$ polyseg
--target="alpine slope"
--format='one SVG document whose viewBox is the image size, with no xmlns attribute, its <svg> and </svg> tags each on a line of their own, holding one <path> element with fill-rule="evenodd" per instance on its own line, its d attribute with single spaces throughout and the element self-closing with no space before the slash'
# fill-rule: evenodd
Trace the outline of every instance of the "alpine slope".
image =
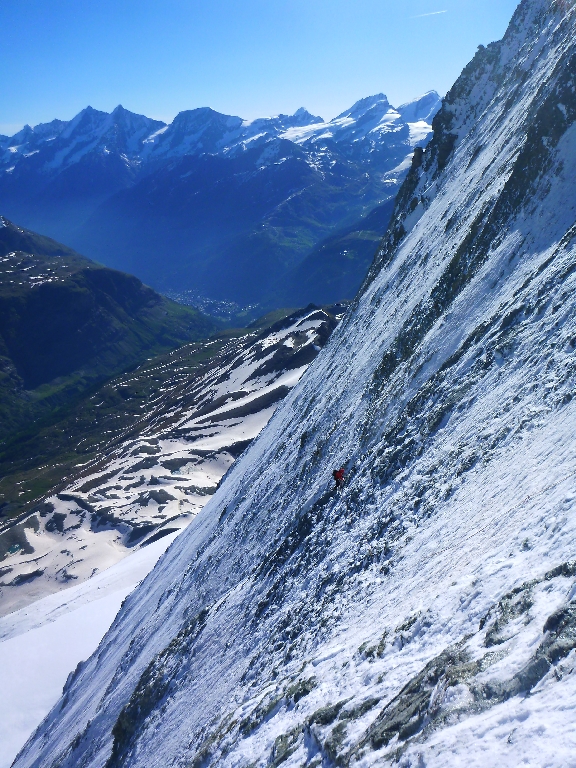
<svg viewBox="0 0 576 768">
<path fill-rule="evenodd" d="M 261 330 L 253 328 L 238 338 L 225 336 L 190 344 L 115 378 L 90 396 L 96 416 L 84 420 L 85 432 L 80 442 L 91 443 L 90 429 L 97 432 L 99 449 L 94 460 L 80 460 L 72 474 L 33 508 L 0 529 L 0 616 L 20 609 L 43 597 L 89 580 L 119 562 L 123 558 L 185 528 L 206 503 L 232 464 L 264 427 L 282 399 L 298 381 L 328 339 L 346 307 L 332 306 L 333 313 L 310 305 Z M 124 415 L 118 408 L 118 400 L 126 405 Z"/>
<path fill-rule="evenodd" d="M 567 1 L 522 0 L 502 41 L 480 49 L 445 98 L 426 151 L 417 153 L 375 263 L 355 302 L 323 350 L 210 501 L 126 602 L 94 655 L 76 669 L 58 703 L 13 764 L 46 768 L 317 766 L 550 766 L 575 766 L 576 662 L 576 403 L 573 399 L 576 367 L 576 7 Z M 344 487 L 332 489 L 332 470 L 345 465 Z"/>
</svg>

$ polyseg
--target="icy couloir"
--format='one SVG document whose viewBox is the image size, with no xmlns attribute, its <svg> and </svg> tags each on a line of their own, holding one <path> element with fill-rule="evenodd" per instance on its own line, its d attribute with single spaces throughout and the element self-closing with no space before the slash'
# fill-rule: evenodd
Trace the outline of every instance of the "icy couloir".
<svg viewBox="0 0 576 768">
<path fill-rule="evenodd" d="M 572 3 L 522 0 L 503 41 L 480 50 L 449 93 L 435 122 L 434 141 L 416 159 L 398 200 L 393 222 L 360 295 L 324 350 L 208 504 L 124 606 L 95 655 L 77 669 L 58 704 L 16 760 L 15 766 L 200 767 L 209 766 L 468 766 L 569 765 L 573 761 L 576 696 L 576 549 L 576 405 L 573 398 L 576 368 L 576 12 Z M 348 468 L 348 482 L 338 495 L 330 488 L 331 470 L 344 462 Z"/>
<path fill-rule="evenodd" d="M 300 311 L 262 331 L 255 330 L 242 337 L 229 339 L 215 355 L 210 348 L 219 346 L 220 340 L 189 345 L 119 378 L 92 397 L 104 412 L 107 398 L 142 398 L 146 383 L 155 378 L 161 383 L 142 403 L 138 412 L 115 433 L 103 412 L 101 430 L 109 443 L 97 460 L 80 466 L 74 477 L 19 522 L 4 529 L 0 535 L 0 615 L 16 610 L 39 598 L 88 579 L 138 549 L 186 527 L 214 493 L 221 478 L 258 433 L 328 339 L 345 306 L 333 307 L 335 315 L 314 306 Z M 189 361 L 205 355 L 209 361 L 192 365 Z"/>
</svg>

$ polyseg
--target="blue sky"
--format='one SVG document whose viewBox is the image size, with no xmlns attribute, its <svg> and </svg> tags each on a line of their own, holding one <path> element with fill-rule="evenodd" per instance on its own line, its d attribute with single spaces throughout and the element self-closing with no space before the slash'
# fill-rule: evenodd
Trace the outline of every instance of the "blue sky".
<svg viewBox="0 0 576 768">
<path fill-rule="evenodd" d="M 110 112 L 119 102 L 132 111 L 169 121 L 181 110 L 204 106 L 246 118 L 294 111 L 300 106 L 329 119 L 362 97 L 384 91 L 395 106 L 433 88 L 444 94 L 479 46 L 501 37 L 517 4 L 516 0 L 1 0 L 0 9 L 2 87 L 0 101 L 0 133 L 11 135 L 26 123 L 35 124 L 57 118 L 69 119 L 87 105 Z"/>
</svg>

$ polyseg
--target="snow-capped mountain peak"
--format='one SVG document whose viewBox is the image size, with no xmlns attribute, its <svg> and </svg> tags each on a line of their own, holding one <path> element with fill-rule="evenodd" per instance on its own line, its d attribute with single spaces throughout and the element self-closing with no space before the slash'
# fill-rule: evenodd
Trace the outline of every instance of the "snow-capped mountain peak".
<svg viewBox="0 0 576 768">
<path fill-rule="evenodd" d="M 221 114 L 208 107 L 204 107 L 180 112 L 162 134 L 158 132 L 156 141 L 147 147 L 147 156 L 157 158 L 171 156 L 180 156 L 191 154 L 216 153 L 222 149 L 231 138 L 238 136 L 243 122 L 241 118 Z"/>
<path fill-rule="evenodd" d="M 326 237 L 388 202 L 387 211 L 409 166 L 413 147 L 425 145 L 431 134 L 431 123 L 408 124 L 381 93 L 358 103 L 342 117 L 326 121 L 301 107 L 294 113 L 247 120 L 206 107 L 180 112 L 170 124 L 132 113 L 120 105 L 109 114 L 88 107 L 67 123 L 55 122 L 0 141 L 0 207 L 14 219 L 73 245 L 77 250 L 120 269 L 134 273 L 161 291 L 197 288 L 207 298 L 230 299 L 244 305 L 263 301 L 268 308 L 271 292 L 278 293 L 283 273 L 297 264 Z M 352 296 L 365 269 L 367 239 L 350 263 L 355 276 L 346 294 L 321 297 L 328 303 Z M 232 279 L 229 264 L 245 261 L 246 242 L 257 243 L 258 258 L 250 260 L 243 273 Z M 166 255 L 171 264 L 161 264 L 158 255 L 165 252 L 169 230 L 171 244 Z M 222 267 L 213 266 L 215 257 Z"/>
<path fill-rule="evenodd" d="M 390 104 L 385 94 L 381 93 L 372 96 L 366 97 L 357 101 L 352 107 L 338 115 L 334 120 L 339 120 L 343 118 L 349 118 L 358 119 L 363 117 L 366 113 L 375 109 L 383 113 L 389 110 Z"/>
<path fill-rule="evenodd" d="M 105 121 L 109 118 L 109 114 L 105 112 L 97 110 L 89 105 L 77 114 L 67 125 L 61 135 L 61 139 L 68 139 L 79 133 L 90 134 L 100 130 Z"/>
<path fill-rule="evenodd" d="M 386 96 L 381 93 L 359 100 L 349 109 L 343 112 L 331 121 L 311 124 L 302 128 L 293 128 L 286 130 L 282 137 L 303 145 L 323 144 L 328 140 L 335 142 L 348 154 L 354 154 L 364 159 L 378 151 L 386 141 L 385 136 L 394 133 L 403 136 L 403 140 L 411 146 L 425 142 L 431 132 L 412 131 L 409 126 L 411 119 L 417 112 L 416 107 L 405 116 L 391 106 Z M 440 107 L 440 100 L 437 96 L 434 106 L 427 94 L 428 113 L 430 121 Z"/>
<path fill-rule="evenodd" d="M 33 129 L 35 134 L 45 140 L 50 140 L 56 137 L 63 131 L 68 122 L 56 119 L 48 123 L 37 124 Z"/>
<path fill-rule="evenodd" d="M 21 130 L 9 138 L 8 145 L 10 147 L 18 147 L 24 145 L 33 137 L 34 133 L 32 127 L 27 123 Z"/>
<path fill-rule="evenodd" d="M 294 124 L 307 125 L 316 123 L 320 123 L 324 122 L 322 118 L 318 116 L 313 115 L 307 110 L 303 107 L 298 108 L 292 117 Z"/>
<path fill-rule="evenodd" d="M 422 121 L 430 123 L 441 106 L 441 98 L 436 91 L 430 91 L 420 97 L 401 105 L 397 110 L 400 115 L 409 123 L 414 123 Z"/>
</svg>

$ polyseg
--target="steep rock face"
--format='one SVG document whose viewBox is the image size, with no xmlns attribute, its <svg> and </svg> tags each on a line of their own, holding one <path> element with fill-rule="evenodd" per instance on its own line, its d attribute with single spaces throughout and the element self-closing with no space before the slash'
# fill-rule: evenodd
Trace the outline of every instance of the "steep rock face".
<svg viewBox="0 0 576 768">
<path fill-rule="evenodd" d="M 358 298 L 326 348 L 206 508 L 127 602 L 95 655 L 74 673 L 60 702 L 17 759 L 15 766 L 290 766 L 433 766 L 538 763 L 561 767 L 573 760 L 575 614 L 574 593 L 575 476 L 574 424 L 576 245 L 576 12 L 572 3 L 522 0 L 503 41 L 479 52 L 446 98 L 428 151 L 416 155 L 381 250 Z M 332 468 L 347 465 L 348 481 L 339 494 L 329 488 Z"/>
</svg>

